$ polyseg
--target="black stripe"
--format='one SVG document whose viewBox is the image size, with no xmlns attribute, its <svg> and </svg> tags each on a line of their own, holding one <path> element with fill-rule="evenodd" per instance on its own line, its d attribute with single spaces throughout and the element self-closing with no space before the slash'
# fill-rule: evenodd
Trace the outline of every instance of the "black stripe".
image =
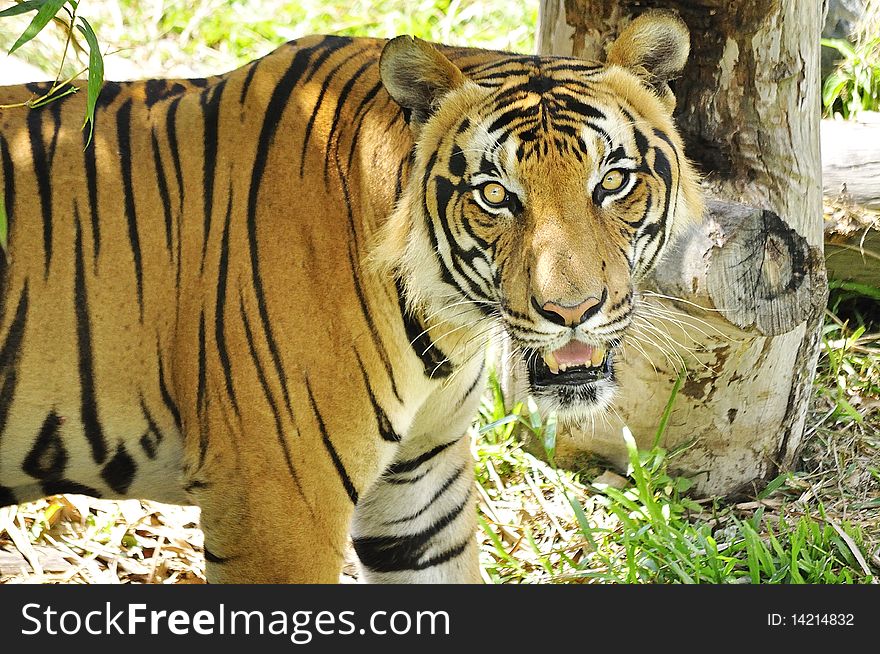
<svg viewBox="0 0 880 654">
<path fill-rule="evenodd" d="M 403 288 L 400 281 L 396 279 L 396 288 L 398 296 L 398 304 L 409 344 L 422 363 L 425 375 L 429 377 L 444 378 L 450 375 L 453 371 L 451 363 L 447 359 L 445 354 L 433 343 L 428 332 L 422 322 L 416 318 L 406 305 Z"/>
<path fill-rule="evenodd" d="M 184 196 L 184 188 L 181 162 L 179 156 L 179 152 L 177 136 L 176 117 L 181 98 L 177 97 L 170 103 L 166 117 L 166 132 L 169 144 L 169 149 L 174 167 L 178 189 L 179 199 L 179 210 L 182 211 Z"/>
<path fill-rule="evenodd" d="M 7 143 L 4 137 L 0 133 L 0 163 L 2 170 L 4 182 L 2 199 L 6 215 L 6 228 L 7 240 L 12 231 L 13 218 L 15 211 L 15 183 L 13 166 Z M 0 250 L 0 320 L 5 315 L 6 289 L 7 276 L 6 272 L 7 260 L 6 250 Z"/>
<path fill-rule="evenodd" d="M 18 504 L 18 500 L 11 489 L 4 486 L 0 485 L 0 508 L 14 505 Z"/>
<path fill-rule="evenodd" d="M 9 411 L 12 404 L 17 380 L 17 367 L 24 335 L 28 312 L 29 298 L 28 284 L 26 279 L 24 287 L 17 304 L 14 318 L 7 333 L 6 339 L 0 351 L 0 375 L 4 376 L 3 386 L 0 392 L 0 438 L 5 432 Z"/>
<path fill-rule="evenodd" d="M 244 104 L 247 94 L 247 93 L 257 69 L 260 59 L 252 63 L 244 80 L 239 98 L 239 104 Z"/>
<path fill-rule="evenodd" d="M 166 132 L 177 184 L 178 194 L 177 235 L 177 264 L 175 281 L 178 303 L 179 304 L 181 284 L 182 256 L 182 216 L 184 200 L 184 187 L 181 162 L 179 156 L 177 136 L 176 117 L 181 98 L 179 97 L 171 101 L 166 117 Z"/>
<path fill-rule="evenodd" d="M 457 143 L 453 143 L 453 144 L 448 164 L 449 171 L 455 176 L 459 178 L 463 177 L 465 175 L 467 162 L 465 155 Z"/>
<path fill-rule="evenodd" d="M 474 381 L 459 401 L 455 409 L 457 412 L 465 403 L 474 391 L 477 390 L 481 381 L 486 382 L 483 378 L 483 374 L 485 370 L 486 362 L 484 359 Z"/>
<path fill-rule="evenodd" d="M 164 92 L 169 81 L 165 79 L 150 79 L 145 81 L 144 86 L 145 105 L 150 108 L 164 96 Z"/>
<path fill-rule="evenodd" d="M 173 257 L 172 248 L 173 247 L 171 206 L 167 182 L 161 158 L 158 141 L 154 127 L 151 132 L 151 136 L 154 164 L 157 175 L 157 183 L 164 215 L 165 227 L 166 246 L 170 257 Z"/>
<path fill-rule="evenodd" d="M 457 469 L 443 484 L 434 494 L 428 502 L 420 509 L 408 516 L 384 523 L 387 525 L 399 524 L 412 521 L 416 519 L 428 511 L 438 499 L 446 493 L 449 489 L 461 476 L 464 472 L 466 466 L 462 466 Z"/>
<path fill-rule="evenodd" d="M 313 521 L 317 522 L 317 518 L 311 503 L 307 499 L 300 480 L 293 463 L 291 451 L 284 435 L 282 417 L 270 390 L 266 376 L 255 348 L 254 338 L 244 306 L 244 297 L 240 293 L 239 300 L 240 312 L 251 357 L 254 364 L 263 393 L 268 403 L 274 419 L 277 439 L 284 455 L 287 467 L 297 489 L 310 513 Z"/>
<path fill-rule="evenodd" d="M 4 180 L 4 204 L 7 216 L 7 236 L 11 231 L 11 224 L 15 209 L 15 188 L 14 169 L 7 142 L 1 133 L 0 136 L 0 162 L 2 162 L 2 168 Z"/>
<path fill-rule="evenodd" d="M 100 107 L 107 107 L 118 97 L 122 90 L 123 85 L 128 87 L 131 83 L 123 83 L 112 81 L 103 83 L 98 99 L 97 106 Z"/>
<path fill-rule="evenodd" d="M 222 564 L 226 563 L 231 560 L 229 557 L 221 557 L 213 553 L 204 545 L 203 549 L 206 562 L 214 564 Z"/>
<path fill-rule="evenodd" d="M 334 53 L 352 43 L 353 38 L 345 36 L 329 35 L 324 37 L 320 44 L 314 46 L 322 52 L 312 61 L 311 69 L 303 81 L 304 84 L 308 83 L 320 69 L 324 62 Z"/>
<path fill-rule="evenodd" d="M 308 147 L 316 120 L 326 94 L 335 75 L 348 61 L 348 58 L 341 62 L 327 74 L 323 78 L 320 91 L 317 98 L 314 103 L 312 111 L 308 121 L 306 125 L 301 152 L 299 177 L 304 177 L 304 170 Z M 312 66 L 312 72 L 316 68 Z"/>
<path fill-rule="evenodd" d="M 140 442 L 141 447 L 150 459 L 155 459 L 159 446 L 164 439 L 164 435 L 154 419 L 145 402 L 143 397 L 140 397 L 140 404 L 143 417 L 147 424 L 148 428 L 141 437 Z"/>
<path fill-rule="evenodd" d="M 448 208 L 455 193 L 461 194 L 465 192 L 465 187 L 454 184 L 444 176 L 436 175 L 434 179 L 435 187 L 435 198 L 437 206 L 437 212 L 452 254 L 468 265 L 477 277 L 485 279 L 478 274 L 473 262 L 478 259 L 486 260 L 484 250 L 491 248 L 490 243 L 476 235 L 468 224 L 465 230 L 482 250 L 478 248 L 465 249 L 461 247 L 451 230 L 448 220 L 442 219 L 448 215 Z M 459 268 L 463 274 L 463 268 Z M 468 223 L 465 217 L 464 222 Z"/>
<path fill-rule="evenodd" d="M 546 62 L 543 69 L 549 72 L 573 72 L 581 74 L 586 73 L 595 73 L 604 69 L 604 65 L 588 64 L 569 59 L 559 58 L 558 61 L 554 61 Z"/>
<path fill-rule="evenodd" d="M 454 558 L 462 553 L 470 542 L 470 538 L 462 544 L 453 547 L 427 560 L 422 560 L 431 545 L 431 539 L 458 517 L 469 504 L 471 492 L 464 501 L 436 521 L 433 525 L 417 533 L 400 536 L 385 536 L 365 537 L 353 539 L 353 544 L 361 563 L 372 570 L 379 572 L 391 572 L 403 570 L 421 570 L 438 565 Z"/>
<path fill-rule="evenodd" d="M 215 337 L 218 353 L 223 370 L 227 394 L 232 403 L 236 415 L 241 416 L 234 388 L 230 359 L 227 347 L 224 325 L 225 319 L 225 309 L 228 274 L 229 252 L 229 233 L 232 209 L 232 201 L 233 191 L 230 187 L 224 227 L 222 236 L 215 310 Z"/>
<path fill-rule="evenodd" d="M 52 87 L 52 83 L 47 81 L 41 82 L 29 82 L 24 85 L 27 90 L 36 95 L 43 95 L 47 94 Z"/>
<path fill-rule="evenodd" d="M 359 135 L 370 106 L 379 92 L 383 87 L 382 82 L 378 82 L 362 97 L 358 106 L 355 111 L 351 122 L 356 125 L 352 135 L 347 161 L 347 167 L 351 168 L 354 153 L 359 139 Z"/>
<path fill-rule="evenodd" d="M 15 390 L 17 383 L 17 370 L 13 367 L 7 371 L 4 367 L 2 373 L 4 377 L 2 387 L 0 390 L 0 438 L 5 431 L 9 413 L 14 397 Z"/>
<path fill-rule="evenodd" d="M 262 179 L 268 162 L 270 148 L 291 94 L 298 81 L 307 69 L 311 52 L 305 49 L 297 52 L 288 69 L 277 84 L 267 106 L 258 141 L 249 190 L 248 205 L 248 240 L 250 255 L 253 287 L 257 302 L 258 310 L 264 333 L 282 391 L 288 413 L 292 420 L 293 414 L 287 382 L 281 362 L 279 350 L 272 331 L 260 271 L 257 235 L 257 206 Z"/>
<path fill-rule="evenodd" d="M 324 162 L 324 179 L 326 184 L 328 181 L 328 175 L 330 155 L 330 150 L 333 145 L 334 139 L 334 135 L 341 121 L 341 113 L 345 102 L 353 87 L 357 81 L 366 70 L 374 65 L 374 61 L 370 60 L 363 64 L 351 75 L 346 83 L 340 91 L 336 100 L 336 106 L 333 117 L 330 124 L 331 128 L 326 138 L 326 142 Z M 344 122 L 349 129 L 352 121 L 348 120 Z M 338 158 L 338 146 L 337 144 L 335 156 Z"/>
<path fill-rule="evenodd" d="M 318 423 L 319 428 L 324 446 L 328 453 L 340 478 L 342 484 L 352 503 L 357 505 L 358 499 L 358 494 L 356 489 L 328 434 L 320 412 L 316 404 L 308 379 L 306 377 L 305 384 L 311 407 Z"/>
<path fill-rule="evenodd" d="M 184 488 L 187 493 L 191 493 L 194 489 L 205 489 L 210 488 L 213 484 L 202 480 L 194 479 L 189 482 Z"/>
<path fill-rule="evenodd" d="M 69 457 L 59 433 L 60 427 L 64 422 L 53 409 L 45 418 L 32 447 L 22 463 L 22 470 L 27 474 L 39 480 L 57 480 L 61 479 L 66 468 Z"/>
<path fill-rule="evenodd" d="M 348 244 L 349 251 L 348 255 L 354 288 L 363 319 L 367 325 L 372 339 L 392 387 L 392 392 L 398 401 L 402 401 L 396 382 L 393 369 L 383 342 L 374 322 L 372 315 L 369 311 L 367 303 L 360 280 L 359 268 L 355 260 L 355 255 L 352 251 L 355 238 L 354 232 L 350 230 L 350 236 Z"/>
<path fill-rule="evenodd" d="M 463 542 L 450 548 L 431 558 L 420 563 L 419 569 L 425 569 L 436 566 L 454 559 L 461 555 L 466 549 L 471 539 L 469 538 Z"/>
<path fill-rule="evenodd" d="M 429 237 L 434 251 L 438 253 L 437 261 L 440 266 L 442 280 L 453 288 L 458 290 L 471 299 L 486 300 L 490 299 L 474 289 L 456 257 L 451 258 L 453 265 L 467 288 L 462 287 L 442 256 L 439 256 L 441 249 L 436 229 L 434 217 L 427 204 L 427 190 L 429 181 L 433 172 L 433 167 L 436 162 L 437 154 L 435 151 L 431 156 L 422 181 L 423 201 L 423 209 L 428 220 Z M 445 217 L 441 216 L 439 221 L 443 229 L 448 230 Z M 449 246 L 451 252 L 454 244 L 450 241 Z"/>
<path fill-rule="evenodd" d="M 133 257 L 139 309 L 141 322 L 143 322 L 144 314 L 142 258 L 133 189 L 132 171 L 131 128 L 131 117 L 132 99 L 124 101 L 117 114 L 118 152 L 120 162 L 126 220 L 127 220 L 129 241 Z"/>
<path fill-rule="evenodd" d="M 557 93 L 553 97 L 565 106 L 566 110 L 574 113 L 580 118 L 585 117 L 595 119 L 604 120 L 607 118 L 605 114 L 593 105 L 589 105 L 574 97 L 567 94 Z"/>
<path fill-rule="evenodd" d="M 164 404 L 173 418 L 178 432 L 182 433 L 182 423 L 179 409 L 170 392 L 167 384 L 165 378 L 161 355 L 161 349 L 157 341 L 157 354 L 159 382 L 160 393 Z"/>
<path fill-rule="evenodd" d="M 642 238 L 642 234 L 649 234 L 651 239 L 659 237 L 658 246 L 645 266 L 645 270 L 651 269 L 662 251 L 666 238 L 666 226 L 672 205 L 672 172 L 670 162 L 665 153 L 659 148 L 655 147 L 654 172 L 664 184 L 664 202 L 660 216 L 659 221 L 643 227 L 639 238 Z"/>
<path fill-rule="evenodd" d="M 526 74 L 533 69 L 537 58 L 532 55 L 526 55 L 512 56 L 507 53 L 497 52 L 500 56 L 496 59 L 491 60 L 487 62 L 480 60 L 476 63 L 463 65 L 459 68 L 469 76 L 482 81 L 483 75 L 480 73 L 485 73 L 495 68 L 506 67 L 505 73 L 509 75 Z M 475 52 L 469 48 L 465 50 L 465 55 L 469 55 Z"/>
<path fill-rule="evenodd" d="M 53 130 L 52 137 L 47 149 L 48 163 L 51 172 L 58 139 L 61 120 L 60 112 L 62 107 L 62 101 L 57 100 L 52 102 L 48 106 L 48 111 L 52 118 L 53 122 Z M 60 100 L 66 99 L 62 97 Z"/>
<path fill-rule="evenodd" d="M 199 467 L 200 469 L 205 460 L 208 444 L 208 435 L 206 420 L 206 405 L 207 401 L 206 386 L 206 370 L 207 366 L 206 355 L 205 326 L 204 311 L 200 315 L 198 341 L 198 364 L 197 383 L 197 414 L 199 422 Z"/>
<path fill-rule="evenodd" d="M 680 193 L 681 175 L 681 164 L 678 151 L 669 136 L 664 132 L 656 128 L 653 129 L 654 134 L 665 142 L 666 142 L 673 154 L 675 162 L 676 181 L 675 188 L 675 201 L 677 204 Z M 669 211 L 669 207 L 667 207 L 667 212 Z"/>
<path fill-rule="evenodd" d="M 377 423 L 379 434 L 382 439 L 389 442 L 400 442 L 401 436 L 395 432 L 393 427 L 386 413 L 377 400 L 372 388 L 364 365 L 357 351 L 353 349 L 370 400 Z"/>
<path fill-rule="evenodd" d="M 429 474 L 434 468 L 428 468 L 428 469 L 419 474 L 412 477 L 405 478 L 393 477 L 383 477 L 382 482 L 394 485 L 403 485 L 416 483 Z"/>
<path fill-rule="evenodd" d="M 157 103 L 172 97 L 179 96 L 187 91 L 187 87 L 178 82 L 171 84 L 171 81 L 167 79 L 153 79 L 145 81 L 145 103 L 148 109 Z"/>
<path fill-rule="evenodd" d="M 42 111 L 27 111 L 27 122 L 31 152 L 41 209 L 43 228 L 43 239 L 45 258 L 44 267 L 44 275 L 48 277 L 52 254 L 53 215 L 52 210 L 51 178 L 44 144 L 42 136 Z"/>
<path fill-rule="evenodd" d="M 75 494 L 86 495 L 97 498 L 102 498 L 101 492 L 94 488 L 66 479 L 55 479 L 43 481 L 41 485 L 44 495 Z"/>
<path fill-rule="evenodd" d="M 76 321 L 78 368 L 81 393 L 80 413 L 85 435 L 90 445 L 93 459 L 98 463 L 103 463 L 107 455 L 107 445 L 99 417 L 95 387 L 92 340 L 88 295 L 85 280 L 85 269 L 83 249 L 81 223 L 77 205 L 74 202 L 74 215 L 76 228 L 75 245 L 75 290 L 74 305 Z"/>
<path fill-rule="evenodd" d="M 396 475 L 401 473 L 414 471 L 422 465 L 458 442 L 458 439 L 439 445 L 415 458 L 394 463 L 389 466 L 384 473 L 385 476 L 392 475 Z"/>
<path fill-rule="evenodd" d="M 120 442 L 117 447 L 116 453 L 107 463 L 103 468 L 101 472 L 101 477 L 116 494 L 124 495 L 130 486 L 133 480 L 137 469 L 137 465 L 127 451 L 124 444 Z"/>
<path fill-rule="evenodd" d="M 84 163 L 89 206 L 89 211 L 91 222 L 93 249 L 93 261 L 95 270 L 97 270 L 101 241 L 101 234 L 98 203 L 97 176 L 97 147 L 94 139 L 86 145 L 90 138 L 89 131 L 83 130 L 82 134 L 84 147 Z M 95 123 L 97 119 L 97 113 L 96 109 Z"/>
<path fill-rule="evenodd" d="M 402 159 L 399 164 L 395 180 L 395 186 L 394 205 L 396 206 L 399 201 L 402 194 L 404 183 L 406 179 L 406 170 L 405 170 L 408 160 L 406 159 Z"/>
<path fill-rule="evenodd" d="M 347 180 L 336 150 L 334 158 L 346 208 L 347 224 L 349 235 L 347 240 L 349 265 L 351 269 L 354 286 L 363 318 L 367 325 L 372 339 L 392 386 L 392 391 L 397 399 L 401 401 L 397 387 L 392 366 L 383 342 L 376 327 L 367 302 L 361 283 L 360 268 L 358 264 L 357 245 L 359 241 L 357 234 L 357 224 L 355 219 Z"/>
<path fill-rule="evenodd" d="M 240 294 L 239 299 L 240 313 L 250 354 L 255 367 L 260 385 L 269 404 L 272 412 L 278 438 L 284 452 L 289 468 L 293 477 L 298 478 L 293 467 L 288 445 L 284 438 L 282 418 L 273 398 L 262 364 L 261 364 L 255 347 L 254 336 L 251 329 L 249 320 L 245 311 L 243 298 Z"/>
<path fill-rule="evenodd" d="M 490 135 L 496 131 L 503 130 L 506 132 L 514 131 L 521 122 L 533 120 L 539 116 L 539 105 L 535 105 L 525 108 L 516 106 L 500 114 L 489 126 L 487 130 Z"/>
<path fill-rule="evenodd" d="M 218 143 L 220 105 L 222 100 L 222 93 L 225 86 L 226 80 L 222 80 L 209 92 L 203 92 L 200 99 L 204 122 L 204 137 L 203 178 L 204 200 L 204 237 L 201 261 L 201 270 L 204 270 L 205 261 L 212 219 L 214 196 L 214 188 Z"/>
</svg>

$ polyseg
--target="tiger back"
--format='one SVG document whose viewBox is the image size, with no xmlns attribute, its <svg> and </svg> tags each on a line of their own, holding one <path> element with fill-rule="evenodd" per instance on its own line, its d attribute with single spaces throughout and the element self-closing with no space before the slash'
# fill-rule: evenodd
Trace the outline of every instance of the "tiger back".
<svg viewBox="0 0 880 654">
<path fill-rule="evenodd" d="M 139 497 L 201 506 L 209 581 L 336 581 L 349 536 L 369 581 L 478 581 L 472 460 L 466 435 L 483 388 L 485 343 L 503 330 L 511 339 L 543 404 L 575 419 L 607 403 L 614 386 L 612 352 L 625 333 L 636 279 L 652 266 L 675 231 L 700 209 L 696 181 L 671 122 L 671 98 L 664 80 L 681 69 L 688 35 L 677 18 L 655 12 L 635 21 L 612 49 L 608 64 L 433 46 L 420 41 L 308 36 L 238 70 L 208 79 L 107 83 L 101 93 L 91 143 L 81 128 L 86 94 L 70 95 L 39 110 L 0 112 L 0 186 L 9 220 L 9 241 L 3 264 L 0 323 L 0 504 L 13 504 L 60 492 L 112 498 Z M 662 62 L 645 57 L 652 43 L 671 44 Z M 0 88 L 0 105 L 21 99 L 22 87 Z"/>
</svg>

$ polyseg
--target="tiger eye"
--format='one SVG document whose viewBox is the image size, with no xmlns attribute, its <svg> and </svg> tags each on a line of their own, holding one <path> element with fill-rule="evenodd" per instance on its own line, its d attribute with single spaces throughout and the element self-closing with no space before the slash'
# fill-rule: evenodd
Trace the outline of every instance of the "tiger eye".
<svg viewBox="0 0 880 654">
<path fill-rule="evenodd" d="M 619 170 L 612 170 L 606 173 L 601 183 L 602 188 L 607 191 L 614 191 L 620 189 L 624 184 L 626 177 L 623 171 Z"/>
<path fill-rule="evenodd" d="M 480 187 L 480 192 L 483 199 L 490 205 L 497 206 L 504 204 L 508 197 L 507 189 L 499 183 L 490 182 Z"/>
</svg>

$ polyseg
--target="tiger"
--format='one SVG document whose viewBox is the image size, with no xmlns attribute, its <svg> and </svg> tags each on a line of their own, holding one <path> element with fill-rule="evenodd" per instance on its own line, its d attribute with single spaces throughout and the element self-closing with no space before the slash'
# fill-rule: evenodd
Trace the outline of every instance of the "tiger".
<svg viewBox="0 0 880 654">
<path fill-rule="evenodd" d="M 675 101 L 668 82 L 681 72 L 689 52 L 689 30 L 675 14 L 651 10 L 632 20 L 607 49 L 605 62 L 437 45 L 407 35 L 388 40 L 318 35 L 295 40 L 232 72 L 207 78 L 104 83 L 91 126 L 81 130 L 86 101 L 84 90 L 37 109 L 0 111 L 0 191 L 8 221 L 0 298 L 0 506 L 77 492 L 101 498 L 141 498 L 200 507 L 208 582 L 335 583 L 351 542 L 363 581 L 373 583 L 479 583 L 475 467 L 468 434 L 486 385 L 488 342 L 506 337 L 541 409 L 575 421 L 612 403 L 616 385 L 613 363 L 637 304 L 636 283 L 655 266 L 669 243 L 701 214 L 700 182 L 672 118 Z M 46 86 L 0 87 L 0 105 Z"/>
</svg>

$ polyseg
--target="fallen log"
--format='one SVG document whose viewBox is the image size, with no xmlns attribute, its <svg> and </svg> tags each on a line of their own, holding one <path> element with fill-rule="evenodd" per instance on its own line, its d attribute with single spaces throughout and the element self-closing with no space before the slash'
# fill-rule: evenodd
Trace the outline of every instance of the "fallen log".
<svg viewBox="0 0 880 654">
<path fill-rule="evenodd" d="M 823 183 L 823 192 L 826 197 L 836 198 L 843 194 L 852 202 L 863 207 L 880 211 L 880 114 L 869 112 L 861 115 L 858 121 L 823 120 L 820 128 Z"/>
</svg>

